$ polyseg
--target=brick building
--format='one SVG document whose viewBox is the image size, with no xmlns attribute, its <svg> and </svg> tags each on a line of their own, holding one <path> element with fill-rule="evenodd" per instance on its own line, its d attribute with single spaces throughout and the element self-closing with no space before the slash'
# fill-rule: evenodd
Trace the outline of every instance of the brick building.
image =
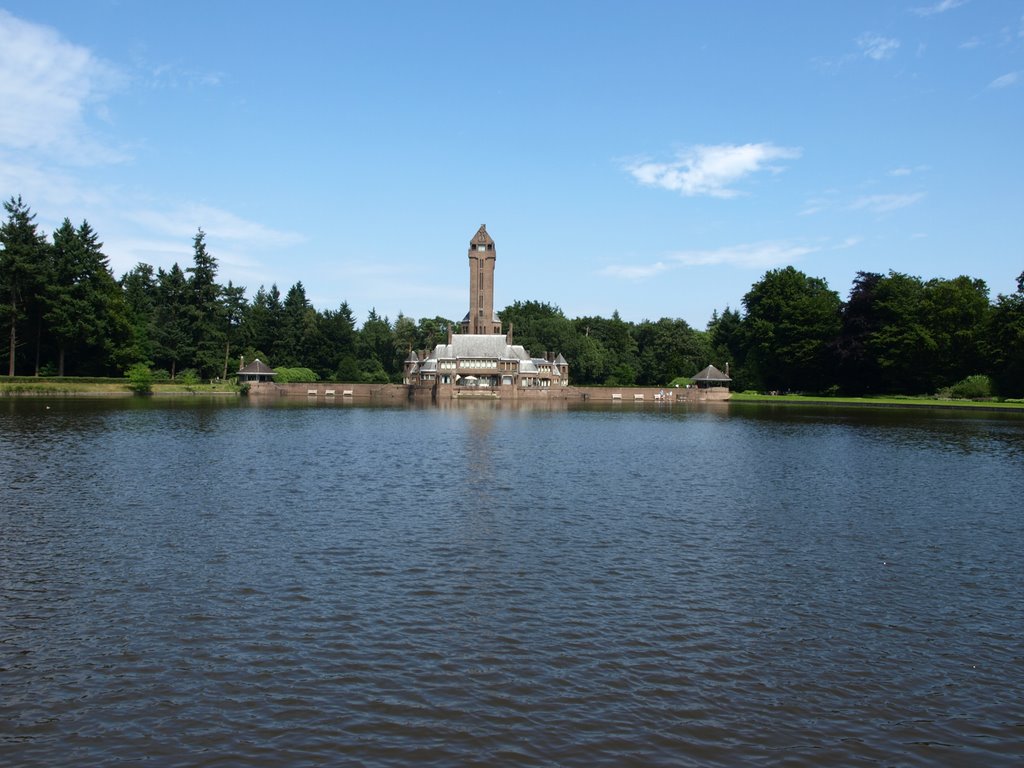
<svg viewBox="0 0 1024 768">
<path fill-rule="evenodd" d="M 470 272 L 469 310 L 461 324 L 461 333 L 453 334 L 450 327 L 448 342 L 419 353 L 411 351 L 404 365 L 404 382 L 421 390 L 430 390 L 434 396 L 466 390 L 490 392 L 500 395 L 503 390 L 511 394 L 522 389 L 568 387 L 568 364 L 561 354 L 535 358 L 521 346 L 513 343 L 511 329 L 503 336 L 501 322 L 494 310 L 494 272 L 496 260 L 496 245 L 483 224 L 470 241 L 468 253 Z"/>
</svg>

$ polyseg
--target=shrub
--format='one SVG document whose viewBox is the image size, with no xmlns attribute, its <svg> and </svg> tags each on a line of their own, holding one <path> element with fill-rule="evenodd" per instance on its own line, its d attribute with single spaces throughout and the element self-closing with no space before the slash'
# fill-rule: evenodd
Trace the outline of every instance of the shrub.
<svg viewBox="0 0 1024 768">
<path fill-rule="evenodd" d="M 189 386 L 193 386 L 199 383 L 199 377 L 197 371 L 194 369 L 188 368 L 179 372 L 176 377 L 176 382 L 182 384 Z"/>
<path fill-rule="evenodd" d="M 148 366 L 142 363 L 138 363 L 131 366 L 126 373 L 129 388 L 138 394 L 147 394 L 152 391 L 153 375 Z"/>
<path fill-rule="evenodd" d="M 950 391 L 952 397 L 959 399 L 983 399 L 991 397 L 991 383 L 988 376 L 979 374 L 967 377 L 953 386 Z"/>
<path fill-rule="evenodd" d="M 296 367 L 294 368 L 279 368 L 275 369 L 276 373 L 275 382 L 280 384 L 293 383 L 311 383 L 319 380 L 317 374 L 309 368 Z"/>
</svg>

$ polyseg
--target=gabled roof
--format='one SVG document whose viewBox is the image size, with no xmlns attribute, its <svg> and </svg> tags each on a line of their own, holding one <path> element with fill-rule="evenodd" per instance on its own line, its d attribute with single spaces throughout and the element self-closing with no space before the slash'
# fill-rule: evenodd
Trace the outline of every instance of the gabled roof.
<svg viewBox="0 0 1024 768">
<path fill-rule="evenodd" d="M 276 372 L 260 360 L 257 358 L 256 360 L 242 368 L 239 369 L 238 373 L 243 374 L 254 374 L 271 376 L 276 375 Z"/>
<path fill-rule="evenodd" d="M 732 381 L 732 379 L 712 365 L 710 365 L 692 377 L 692 381 Z"/>
<path fill-rule="evenodd" d="M 486 226 L 483 223 L 471 240 L 471 245 L 481 244 L 494 244 L 494 241 L 486 230 Z"/>
<path fill-rule="evenodd" d="M 469 358 L 514 359 L 521 360 L 529 356 L 521 345 L 509 345 L 504 334 L 455 334 L 452 338 L 452 344 L 438 344 L 430 355 L 431 358 L 442 359 Z"/>
<path fill-rule="evenodd" d="M 560 366 L 564 366 L 569 365 L 561 353 L 560 352 L 555 359 L 553 364 Z"/>
</svg>

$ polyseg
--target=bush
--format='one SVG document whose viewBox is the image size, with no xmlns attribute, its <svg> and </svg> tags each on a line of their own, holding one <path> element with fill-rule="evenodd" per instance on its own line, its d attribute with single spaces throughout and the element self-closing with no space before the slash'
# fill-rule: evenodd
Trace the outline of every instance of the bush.
<svg viewBox="0 0 1024 768">
<path fill-rule="evenodd" d="M 130 389 L 138 394 L 147 394 L 152 391 L 153 375 L 148 366 L 142 363 L 137 363 L 129 368 L 126 373 L 129 382 L 128 385 Z"/>
<path fill-rule="evenodd" d="M 312 383 L 320 380 L 315 372 L 308 368 L 297 367 L 295 368 L 279 368 L 275 369 L 276 373 L 275 382 L 280 384 L 295 383 Z"/>
<path fill-rule="evenodd" d="M 966 377 L 951 388 L 950 392 L 952 397 L 958 399 L 985 399 L 991 397 L 991 383 L 988 376 L 979 374 Z"/>
<path fill-rule="evenodd" d="M 194 386 L 200 382 L 197 370 L 189 368 L 181 371 L 177 374 L 175 381 L 178 383 L 188 386 Z"/>
</svg>

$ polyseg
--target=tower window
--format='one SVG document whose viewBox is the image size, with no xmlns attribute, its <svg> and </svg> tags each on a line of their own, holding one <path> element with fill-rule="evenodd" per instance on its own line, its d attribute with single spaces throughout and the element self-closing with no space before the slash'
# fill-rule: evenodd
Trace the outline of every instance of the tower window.
<svg viewBox="0 0 1024 768">
<path fill-rule="evenodd" d="M 487 246 L 483 244 L 478 244 L 477 246 L 477 250 L 478 252 L 482 252 L 486 250 Z"/>
</svg>

